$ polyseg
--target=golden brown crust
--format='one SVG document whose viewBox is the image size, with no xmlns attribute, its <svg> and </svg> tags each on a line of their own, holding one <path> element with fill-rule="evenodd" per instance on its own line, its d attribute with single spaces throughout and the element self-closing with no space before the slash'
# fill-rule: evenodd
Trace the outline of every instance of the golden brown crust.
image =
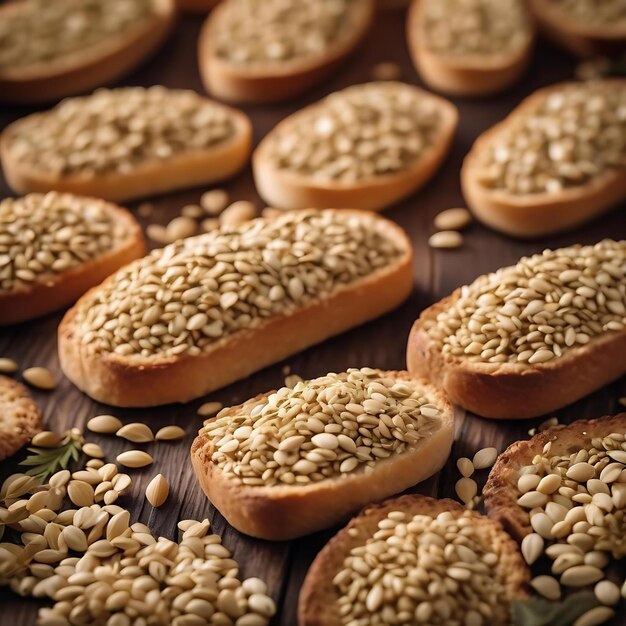
<svg viewBox="0 0 626 626">
<path fill-rule="evenodd" d="M 115 223 L 124 225 L 126 237 L 122 243 L 109 251 L 85 263 L 58 274 L 50 274 L 26 287 L 16 290 L 0 290 L 0 325 L 14 324 L 39 317 L 72 304 L 88 290 L 128 263 L 143 256 L 146 252 L 145 242 L 140 225 L 127 209 L 108 203 L 103 203 L 103 208 L 110 213 Z M 102 200 L 94 199 L 93 202 L 102 203 Z"/>
<path fill-rule="evenodd" d="M 175 13 L 173 0 L 154 0 L 157 10 L 154 16 L 144 21 L 131 31 L 119 35 L 87 52 L 83 51 L 54 63 L 42 63 L 26 68 L 19 68 L 13 71 L 6 71 L 0 74 L 0 101 L 17 104 L 48 102 L 72 95 L 88 91 L 94 88 L 111 82 L 130 72 L 158 48 L 168 35 L 174 23 Z M 14 11 L 17 3 L 9 3 L 0 7 L 0 13 Z"/>
<path fill-rule="evenodd" d="M 421 440 L 407 452 L 378 461 L 373 471 L 367 474 L 358 472 L 335 479 L 329 479 L 305 486 L 250 487 L 226 477 L 210 460 L 214 449 L 210 438 L 200 434 L 193 443 L 191 451 L 192 464 L 203 491 L 212 503 L 237 530 L 259 538 L 271 540 L 285 540 L 312 533 L 339 523 L 368 503 L 381 500 L 418 483 L 436 473 L 444 464 L 449 455 L 453 437 L 453 410 L 445 396 L 438 389 L 427 386 L 427 393 L 435 399 L 443 414 L 440 428 L 427 439 Z M 237 414 L 250 409 L 275 391 L 270 391 L 229 410 L 221 415 Z M 391 371 L 382 374 L 402 380 L 412 379 L 408 373 Z"/>
<path fill-rule="evenodd" d="M 323 54 L 301 60 L 297 59 L 288 63 L 278 64 L 257 65 L 253 68 L 235 65 L 219 58 L 215 52 L 213 31 L 221 28 L 222 17 L 227 10 L 228 0 L 225 0 L 211 12 L 201 31 L 198 50 L 200 73 L 205 89 L 214 96 L 227 101 L 239 103 L 265 103 L 282 101 L 302 93 L 315 85 L 328 75 L 356 48 L 367 32 L 372 22 L 374 13 L 374 0 L 360 0 L 352 5 L 351 16 L 352 23 L 343 36 Z"/>
<path fill-rule="evenodd" d="M 334 181 L 321 181 L 289 171 L 277 169 L 267 154 L 271 148 L 272 134 L 280 129 L 287 127 L 302 114 L 308 114 L 314 108 L 323 106 L 324 100 L 307 107 L 280 122 L 261 142 L 253 153 L 253 173 L 258 192 L 270 206 L 280 209 L 307 208 L 357 208 L 366 210 L 379 211 L 397 202 L 418 190 L 432 178 L 447 155 L 458 123 L 458 113 L 456 107 L 446 100 L 414 87 L 422 93 L 421 97 L 434 100 L 443 118 L 439 136 L 433 145 L 410 167 L 397 173 L 373 177 L 354 183 L 347 184 Z"/>
<path fill-rule="evenodd" d="M 485 96 L 504 90 L 517 82 L 529 65 L 534 48 L 535 35 L 532 26 L 529 31 L 527 39 L 519 49 L 505 54 L 483 55 L 474 57 L 468 56 L 448 56 L 434 53 L 427 44 L 423 31 L 423 0 L 412 0 L 407 20 L 407 37 L 412 60 L 416 69 L 426 84 L 431 88 L 444 93 L 457 96 Z"/>
<path fill-rule="evenodd" d="M 626 433 L 626 412 L 617 415 L 588 420 L 578 420 L 566 426 L 560 425 L 541 432 L 528 440 L 515 442 L 501 454 L 492 469 L 483 492 L 485 503 L 489 516 L 499 521 L 510 534 L 519 541 L 532 531 L 530 524 L 529 511 L 517 505 L 519 470 L 522 466 L 530 465 L 535 455 L 541 454 L 545 445 L 551 441 L 550 455 L 568 455 L 590 445 L 591 439 L 606 436 L 612 432 Z"/>
<path fill-rule="evenodd" d="M 479 183 L 477 177 L 482 155 L 493 139 L 513 120 L 524 115 L 551 92 L 560 91 L 568 85 L 560 84 L 538 90 L 525 99 L 508 117 L 479 136 L 464 161 L 461 171 L 462 191 L 469 208 L 482 222 L 499 231 L 512 236 L 522 238 L 538 237 L 567 230 L 590 220 L 613 207 L 626 196 L 626 172 L 623 168 L 609 171 L 585 184 L 566 189 L 559 193 L 546 193 L 517 196 L 502 190 L 490 190 Z M 604 81 L 626 89 L 626 79 L 612 79 Z M 580 85 L 572 82 L 571 87 Z"/>
<path fill-rule="evenodd" d="M 460 296 L 460 288 L 423 311 L 412 327 L 407 345 L 407 369 L 414 375 L 426 378 L 443 389 L 453 403 L 483 417 L 498 419 L 523 419 L 545 414 L 572 403 L 626 373 L 626 330 L 607 333 L 591 339 L 586 345 L 567 350 L 563 356 L 546 363 L 531 365 L 527 364 L 474 362 L 446 357 L 424 329 L 424 322 L 435 319 L 439 313 L 449 308 Z"/>
<path fill-rule="evenodd" d="M 378 522 L 393 511 L 401 511 L 414 515 L 420 514 L 433 515 L 448 511 L 459 517 L 466 511 L 457 502 L 447 499 L 437 500 L 426 496 L 416 495 L 407 495 L 367 507 L 343 529 L 329 541 L 316 558 L 308 571 L 299 596 L 298 614 L 299 626 L 342 626 L 343 622 L 337 610 L 338 593 L 332 581 L 336 575 L 343 567 L 344 560 L 353 548 L 363 544 L 377 530 Z M 527 593 L 526 589 L 530 576 L 528 568 L 521 556 L 514 541 L 505 533 L 500 524 L 475 512 L 468 513 L 476 520 L 476 525 L 485 541 L 500 557 L 498 571 L 505 582 L 508 597 L 512 600 L 525 597 Z"/>
<path fill-rule="evenodd" d="M 82 344 L 79 331 L 74 322 L 77 307 L 81 307 L 82 299 L 65 316 L 59 327 L 59 355 L 63 371 L 70 380 L 94 399 L 116 406 L 152 406 L 176 402 L 186 402 L 234 382 L 286 357 L 392 310 L 404 301 L 412 291 L 412 244 L 403 230 L 392 222 L 385 220 L 385 226 L 405 249 L 405 253 L 395 262 L 351 284 L 340 286 L 330 296 L 311 302 L 289 314 L 268 318 L 252 329 L 243 330 L 215 342 L 211 348 L 198 356 L 154 357 L 138 361 L 112 353 L 103 355 Z"/>
<path fill-rule="evenodd" d="M 230 177 L 244 167 L 249 158 L 252 142 L 252 127 L 249 119 L 244 113 L 224 105 L 219 105 L 228 109 L 235 125 L 234 135 L 229 139 L 207 149 L 183 153 L 161 161 L 147 161 L 126 174 L 109 173 L 95 177 L 73 175 L 60 177 L 50 176 L 47 172 L 24 166 L 12 157 L 10 146 L 13 134 L 17 132 L 22 121 L 18 120 L 6 128 L 0 137 L 0 153 L 5 176 L 10 186 L 19 193 L 38 192 L 53 190 L 103 198 L 112 201 L 120 201 L 154 195 L 188 187 L 207 184 Z"/>
<path fill-rule="evenodd" d="M 31 440 L 34 435 L 42 430 L 42 422 L 40 410 L 31 398 L 26 388 L 12 379 L 0 375 L 0 461 L 12 456 Z"/>
</svg>

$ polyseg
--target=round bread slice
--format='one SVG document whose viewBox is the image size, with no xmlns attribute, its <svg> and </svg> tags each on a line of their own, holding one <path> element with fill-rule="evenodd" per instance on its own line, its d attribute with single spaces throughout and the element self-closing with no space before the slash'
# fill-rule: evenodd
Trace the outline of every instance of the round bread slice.
<svg viewBox="0 0 626 626">
<path fill-rule="evenodd" d="M 591 445 L 592 439 L 605 437 L 612 433 L 626 433 L 626 412 L 615 415 L 588 420 L 578 420 L 566 426 L 558 425 L 539 433 L 528 440 L 515 442 L 501 454 L 491 470 L 483 492 L 486 508 L 490 517 L 499 521 L 508 532 L 519 541 L 533 531 L 530 522 L 529 510 L 518 505 L 517 500 L 519 496 L 517 485 L 521 468 L 532 464 L 533 458 L 543 453 L 544 447 L 549 443 L 551 456 L 569 455 Z"/>
<path fill-rule="evenodd" d="M 321 81 L 340 65 L 364 38 L 373 20 L 375 5 L 374 0 L 363 0 L 348 3 L 346 20 L 336 40 L 320 52 L 291 60 L 277 60 L 272 62 L 238 63 L 229 62 L 217 53 L 216 34 L 225 28 L 224 23 L 232 4 L 231 0 L 223 0 L 210 14 L 201 30 L 198 52 L 201 78 L 207 91 L 214 96 L 227 101 L 238 103 L 265 103 L 282 101 L 303 93 Z"/>
<path fill-rule="evenodd" d="M 606 170 L 583 184 L 564 188 L 555 192 L 545 192 L 520 195 L 511 193 L 505 189 L 490 189 L 479 181 L 484 156 L 497 139 L 511 124 L 524 117 L 553 94 L 581 88 L 581 83 L 567 83 L 540 89 L 529 96 L 505 119 L 480 135 L 465 158 L 461 171 L 461 179 L 463 194 L 469 207 L 479 220 L 491 227 L 508 235 L 521 238 L 533 238 L 568 230 L 589 221 L 612 208 L 626 197 L 626 170 L 624 166 Z M 600 81 L 590 81 L 590 91 L 598 84 L 622 93 L 626 88 L 626 79 L 607 79 Z"/>
<path fill-rule="evenodd" d="M 435 517 L 444 512 L 449 512 L 456 518 L 464 515 L 471 518 L 484 545 L 500 557 L 494 571 L 504 583 L 507 597 L 510 601 L 527 597 L 527 587 L 530 577 L 529 571 L 515 543 L 505 532 L 500 524 L 476 512 L 468 512 L 456 502 L 448 499 L 439 500 L 420 495 L 407 495 L 367 507 L 343 529 L 329 541 L 315 559 L 308 572 L 300 592 L 298 610 L 298 626 L 343 626 L 345 623 L 340 614 L 338 604 L 340 594 L 333 581 L 344 566 L 344 561 L 353 549 L 364 544 L 378 529 L 379 522 L 396 510 L 411 515 L 426 515 Z M 490 623 L 500 626 L 509 624 L 507 607 L 496 607 L 500 613 Z M 503 620 L 502 611 L 507 615 Z"/>
<path fill-rule="evenodd" d="M 140 225 L 129 211 L 116 205 L 98 199 L 51 192 L 45 195 L 33 194 L 17 199 L 6 199 L 0 202 L 0 254 L 0 325 L 13 324 L 36 318 L 74 303 L 80 296 L 124 265 L 145 254 L 145 244 Z M 94 244 L 107 234 L 111 240 L 111 245 L 95 254 L 86 254 L 80 248 Z M 63 234 L 82 222 L 85 227 L 75 234 L 75 244 Z M 66 254 L 73 260 L 65 269 L 54 270 L 54 265 Z M 102 227 L 108 219 L 108 231 L 93 228 L 96 211 Z M 12 212 L 17 204 L 20 208 L 20 221 Z M 57 236 L 65 242 L 65 247 L 54 241 Z M 18 252 L 26 259 L 23 264 L 17 260 Z M 7 242 L 7 237 L 17 238 L 12 244 Z M 39 261 L 45 257 L 38 255 L 48 255 L 45 264 Z M 20 224 L 20 232 L 15 232 L 16 223 Z M 35 223 L 40 218 L 45 221 L 40 224 Z M 25 279 L 22 271 L 28 272 Z M 54 208 L 60 209 L 53 213 Z"/>
<path fill-rule="evenodd" d="M 10 457 L 31 441 L 34 435 L 43 429 L 42 419 L 40 410 L 31 398 L 27 390 L 24 386 L 5 376 L 0 376 L 0 461 Z"/>
<path fill-rule="evenodd" d="M 404 490 L 424 480 L 439 471 L 449 456 L 453 438 L 453 410 L 445 396 L 437 389 L 415 381 L 440 412 L 440 416 L 431 433 L 411 444 L 404 451 L 376 460 L 372 469 L 364 473 L 363 466 L 352 471 L 307 484 L 251 486 L 229 476 L 211 459 L 217 443 L 202 430 L 193 443 L 191 451 L 192 464 L 201 486 L 210 501 L 237 530 L 249 535 L 268 540 L 281 541 L 309 534 L 342 522 L 367 503 L 378 501 Z M 240 405 L 223 410 L 218 417 L 247 414 L 260 404 L 264 404 L 273 391 L 258 396 Z M 398 381 L 413 380 L 406 372 L 386 371 L 378 374 Z"/>
<path fill-rule="evenodd" d="M 23 104 L 55 101 L 67 96 L 85 92 L 113 81 L 130 72 L 147 58 L 162 44 L 174 24 L 175 14 L 174 0 L 152 0 L 154 13 L 133 27 L 94 45 L 57 59 L 26 66 L 0 69 L 0 101 Z M 0 20 L 8 18 L 11 14 L 21 11 L 22 2 L 9 2 L 0 7 Z"/>
<path fill-rule="evenodd" d="M 517 82 L 528 67 L 533 53 L 535 36 L 532 21 L 528 17 L 526 26 L 527 30 L 520 44 L 505 52 L 474 54 L 452 55 L 434 51 L 428 44 L 428 39 L 425 33 L 425 0 L 412 0 L 407 21 L 407 37 L 413 63 L 424 82 L 431 88 L 446 94 L 458 96 L 485 96 L 504 90 Z M 465 11 L 463 3 L 459 3 L 458 11 Z M 521 9 L 524 9 L 523 0 L 520 0 Z M 520 30 L 525 25 L 519 24 Z"/>
</svg>

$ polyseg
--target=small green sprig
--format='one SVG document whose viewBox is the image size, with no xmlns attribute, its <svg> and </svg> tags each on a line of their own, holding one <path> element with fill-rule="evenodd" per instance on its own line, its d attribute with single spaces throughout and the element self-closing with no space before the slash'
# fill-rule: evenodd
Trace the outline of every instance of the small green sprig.
<svg viewBox="0 0 626 626">
<path fill-rule="evenodd" d="M 80 455 L 82 447 L 82 437 L 74 431 L 68 431 L 63 438 L 58 446 L 53 448 L 44 448 L 32 447 L 27 450 L 33 454 L 28 456 L 19 465 L 31 467 L 25 474 L 34 477 L 41 482 L 44 483 L 49 476 L 62 469 L 66 469 L 72 460 L 77 461 Z"/>
<path fill-rule="evenodd" d="M 512 608 L 513 626 L 570 626 L 582 615 L 600 604 L 592 592 L 580 592 L 571 595 L 560 601 L 550 601 L 537 597 L 531 597 L 527 599 L 513 601 Z"/>
</svg>

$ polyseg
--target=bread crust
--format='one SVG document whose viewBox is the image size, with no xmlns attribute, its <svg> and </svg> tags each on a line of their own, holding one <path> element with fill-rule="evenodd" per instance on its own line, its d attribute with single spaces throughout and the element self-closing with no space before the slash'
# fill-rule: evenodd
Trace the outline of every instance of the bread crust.
<svg viewBox="0 0 626 626">
<path fill-rule="evenodd" d="M 153 0 L 157 11 L 154 15 L 128 32 L 117 35 L 90 50 L 82 51 L 52 63 L 43 63 L 0 73 L 0 101 L 13 104 L 28 104 L 54 101 L 64 97 L 88 91 L 94 88 L 111 82 L 130 72 L 139 65 L 161 45 L 170 32 L 175 20 L 174 0 Z M 9 3 L 0 7 L 0 14 L 18 10 L 17 3 Z"/>
<path fill-rule="evenodd" d="M 146 246 L 140 225 L 128 210 L 113 204 L 105 203 L 98 199 L 92 199 L 96 203 L 101 204 L 115 222 L 123 225 L 126 237 L 120 245 L 95 258 L 61 273 L 51 273 L 23 288 L 8 291 L 0 289 L 0 326 L 14 324 L 39 317 L 72 304 L 89 289 L 128 263 L 143 256 L 146 252 Z"/>
<path fill-rule="evenodd" d="M 126 174 L 108 173 L 94 177 L 75 175 L 58 177 L 41 170 L 25 166 L 12 157 L 10 147 L 13 137 L 23 122 L 19 120 L 8 126 L 0 136 L 0 153 L 5 176 L 10 186 L 19 193 L 40 192 L 54 190 L 101 198 L 112 201 L 123 201 L 211 183 L 228 178 L 243 168 L 249 159 L 252 142 L 252 128 L 250 120 L 243 112 L 221 105 L 228 109 L 233 119 L 235 131 L 231 138 L 207 149 L 185 152 L 162 161 L 146 161 Z"/>
<path fill-rule="evenodd" d="M 481 185 L 476 178 L 476 173 L 480 166 L 481 157 L 489 144 L 510 122 L 521 116 L 552 92 L 562 90 L 568 84 L 561 84 L 538 90 L 525 99 L 508 117 L 479 136 L 464 161 L 461 171 L 461 181 L 463 194 L 468 205 L 477 218 L 489 226 L 508 235 L 520 238 L 533 238 L 564 231 L 589 221 L 612 208 L 626 196 L 626 168 L 608 171 L 583 185 L 568 188 L 559 193 L 528 194 L 520 197 L 501 190 L 490 190 Z M 603 81 L 622 89 L 626 89 L 626 79 L 611 79 Z"/>
<path fill-rule="evenodd" d="M 355 183 L 345 184 L 335 181 L 316 181 L 312 177 L 276 168 L 267 154 L 271 148 L 272 134 L 282 128 L 289 127 L 299 116 L 323 105 L 324 100 L 304 108 L 281 122 L 263 139 L 254 152 L 252 158 L 254 179 L 259 194 L 270 206 L 280 209 L 307 208 L 355 208 L 374 211 L 380 211 L 408 196 L 424 186 L 435 174 L 448 153 L 457 127 L 458 115 L 456 107 L 446 100 L 415 87 L 425 97 L 435 101 L 443 117 L 439 138 L 412 166 L 397 173 L 371 177 Z"/>
<path fill-rule="evenodd" d="M 352 514 L 366 504 L 386 498 L 426 479 L 441 469 L 449 455 L 453 438 L 453 410 L 446 397 L 437 389 L 427 386 L 427 390 L 442 411 L 441 427 L 427 439 L 419 441 L 406 452 L 377 461 L 376 465 L 370 473 L 357 472 L 338 478 L 331 478 L 305 486 L 282 486 L 258 487 L 248 486 L 227 477 L 210 460 L 215 448 L 212 442 L 206 435 L 200 434 L 193 442 L 191 450 L 192 465 L 202 488 L 208 498 L 233 527 L 241 532 L 262 539 L 281 541 L 309 534 L 344 521 Z M 220 414 L 221 416 L 246 413 L 276 390 L 272 390 Z M 381 374 L 400 380 L 412 380 L 406 372 L 388 371 Z"/>
<path fill-rule="evenodd" d="M 529 511 L 517 505 L 517 481 L 519 477 L 519 470 L 522 466 L 531 464 L 535 455 L 541 454 L 545 445 L 551 442 L 550 455 L 565 455 L 581 449 L 590 444 L 593 438 L 606 436 L 613 432 L 626 433 L 626 413 L 589 420 L 578 420 L 566 426 L 559 425 L 539 433 L 527 441 L 518 441 L 509 446 L 498 458 L 491 471 L 483 492 L 488 516 L 499 521 L 502 525 L 516 540 L 520 541 L 533 531 L 530 522 Z"/>
<path fill-rule="evenodd" d="M 343 568 L 343 562 L 352 549 L 363 544 L 377 529 L 379 521 L 387 516 L 390 512 L 399 510 L 414 515 L 418 514 L 435 515 L 448 511 L 458 517 L 466 511 L 455 501 L 448 499 L 437 500 L 423 495 L 407 495 L 369 506 L 351 520 L 349 524 L 330 540 L 317 556 L 308 572 L 300 592 L 298 610 L 298 626 L 342 626 L 343 622 L 336 607 L 339 596 L 332 582 L 337 573 Z M 508 596 L 511 600 L 527 597 L 527 587 L 530 577 L 528 568 L 521 556 L 514 541 L 505 533 L 500 524 L 475 512 L 469 513 L 476 521 L 476 526 L 487 544 L 492 546 L 494 551 L 500 555 L 500 562 L 497 568 L 505 584 Z"/>
<path fill-rule="evenodd" d="M 359 44 L 366 34 L 373 20 L 375 4 L 373 0 L 361 0 L 353 6 L 351 14 L 352 23 L 342 38 L 322 54 L 301 60 L 297 59 L 279 66 L 275 64 L 260 64 L 252 68 L 235 65 L 220 58 L 215 53 L 213 32 L 221 27 L 222 16 L 228 9 L 228 0 L 215 7 L 203 25 L 198 44 L 198 58 L 201 77 L 205 89 L 214 96 L 227 101 L 237 103 L 269 103 L 282 101 L 300 94 L 313 87 L 335 70 Z"/>
<path fill-rule="evenodd" d="M 396 262 L 350 284 L 341 286 L 326 298 L 314 300 L 289 314 L 267 318 L 253 328 L 240 331 L 217 341 L 199 356 L 155 357 L 134 359 L 113 353 L 101 354 L 81 343 L 80 330 L 75 323 L 76 309 L 82 305 L 83 298 L 66 314 L 59 327 L 59 355 L 62 369 L 69 379 L 92 398 L 111 405 L 132 407 L 153 406 L 175 402 L 186 402 L 246 377 L 254 372 L 348 329 L 371 320 L 395 308 L 408 297 L 412 289 L 412 249 L 410 240 L 400 227 L 389 221 L 385 221 L 386 227 L 398 242 L 402 242 L 405 252 Z M 104 284 L 114 279 L 112 275 Z M 88 298 L 91 291 L 83 297 Z"/>
<path fill-rule="evenodd" d="M 446 94 L 457 96 L 484 96 L 493 94 L 504 90 L 517 82 L 526 70 L 530 62 L 534 48 L 535 38 L 534 27 L 530 31 L 526 41 L 518 49 L 508 53 L 488 56 L 482 55 L 477 57 L 444 55 L 435 53 L 429 48 L 423 35 L 423 0 L 412 0 L 407 19 L 407 39 L 413 63 L 420 76 L 429 87 Z"/>
</svg>

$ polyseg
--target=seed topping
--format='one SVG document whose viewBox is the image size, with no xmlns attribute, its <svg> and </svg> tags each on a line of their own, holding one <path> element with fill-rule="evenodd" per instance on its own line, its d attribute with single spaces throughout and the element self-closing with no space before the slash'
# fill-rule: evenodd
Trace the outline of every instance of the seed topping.
<svg viewBox="0 0 626 626">
<path fill-rule="evenodd" d="M 568 19 L 573 19 L 587 27 L 600 25 L 605 27 L 616 28 L 623 28 L 626 24 L 626 4 L 621 0 L 598 3 L 593 0 L 548 0 L 547 4 L 552 6 L 556 10 L 560 11 L 567 14 Z"/>
</svg>

